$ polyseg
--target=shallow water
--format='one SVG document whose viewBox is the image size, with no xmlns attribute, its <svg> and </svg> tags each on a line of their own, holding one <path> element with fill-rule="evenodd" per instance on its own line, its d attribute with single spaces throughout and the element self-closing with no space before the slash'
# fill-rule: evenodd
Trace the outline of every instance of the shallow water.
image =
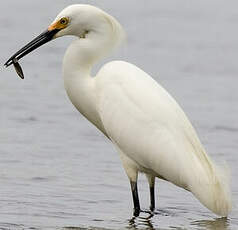
<svg viewBox="0 0 238 230">
<path fill-rule="evenodd" d="M 134 63 L 149 73 L 169 91 L 181 105 L 198 131 L 199 136 L 212 158 L 218 161 L 227 161 L 232 171 L 232 189 L 234 208 L 228 219 L 218 218 L 200 204 L 191 194 L 163 181 L 158 180 L 156 190 L 156 213 L 151 219 L 147 213 L 142 213 L 140 218 L 132 219 L 132 202 L 128 180 L 121 166 L 119 158 L 112 145 L 90 124 L 77 112 L 69 102 L 64 90 L 61 74 L 61 63 L 64 52 L 72 38 L 59 39 L 44 46 L 21 61 L 25 76 L 25 81 L 18 78 L 13 68 L 0 69 L 0 229 L 171 229 L 194 229 L 219 230 L 238 229 L 238 210 L 236 206 L 238 199 L 237 169 L 238 129 L 238 67 L 237 63 L 238 51 L 238 2 L 234 0 L 228 1 L 222 0 L 198 1 L 174 0 L 149 2 L 145 0 L 117 1 L 103 0 L 101 1 L 80 1 L 97 5 L 117 17 L 126 29 L 128 35 L 127 44 L 121 51 L 107 60 L 122 59 Z M 1 2 L 0 63 L 4 63 L 10 55 L 45 29 L 61 9 L 70 4 L 78 1 L 59 0 L 52 3 L 48 1 L 13 0 Z M 149 206 L 149 197 L 147 183 L 144 176 L 140 176 L 139 189 L 142 209 L 147 210 Z"/>
</svg>

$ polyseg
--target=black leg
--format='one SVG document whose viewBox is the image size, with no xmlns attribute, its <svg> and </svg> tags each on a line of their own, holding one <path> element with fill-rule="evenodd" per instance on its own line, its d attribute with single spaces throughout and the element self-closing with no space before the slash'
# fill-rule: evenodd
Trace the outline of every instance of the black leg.
<svg viewBox="0 0 238 230">
<path fill-rule="evenodd" d="M 154 190 L 154 186 L 153 186 L 151 187 L 150 188 L 150 202 L 151 200 L 150 209 L 153 213 L 155 206 L 155 201 Z"/>
<path fill-rule="evenodd" d="M 134 206 L 134 215 L 135 217 L 139 216 L 140 210 L 140 206 L 139 199 L 138 195 L 137 182 L 130 181 L 132 194 L 133 198 Z"/>
<path fill-rule="evenodd" d="M 155 208 L 155 193 L 154 189 L 155 185 L 155 178 L 154 176 L 150 174 L 146 174 L 148 180 L 150 192 L 150 211 L 153 212 Z"/>
</svg>

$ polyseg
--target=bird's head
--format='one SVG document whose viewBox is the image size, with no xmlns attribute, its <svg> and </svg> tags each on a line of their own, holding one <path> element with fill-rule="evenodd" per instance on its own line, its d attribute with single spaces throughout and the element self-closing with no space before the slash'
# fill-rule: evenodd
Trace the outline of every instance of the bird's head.
<svg viewBox="0 0 238 230">
<path fill-rule="evenodd" d="M 16 63 L 20 59 L 37 48 L 50 41 L 56 38 L 61 37 L 67 35 L 72 35 L 77 37 L 87 44 L 85 46 L 91 46 L 94 42 L 100 45 L 105 45 L 104 49 L 110 49 L 117 45 L 123 39 L 124 35 L 123 30 L 119 23 L 114 18 L 98 8 L 90 5 L 77 4 L 75 5 L 71 5 L 67 7 L 61 12 L 58 15 L 52 23 L 48 27 L 45 31 L 38 36 L 22 48 L 9 58 L 5 65 L 7 67 L 10 65 Z M 98 47 L 94 45 L 95 49 Z"/>
</svg>

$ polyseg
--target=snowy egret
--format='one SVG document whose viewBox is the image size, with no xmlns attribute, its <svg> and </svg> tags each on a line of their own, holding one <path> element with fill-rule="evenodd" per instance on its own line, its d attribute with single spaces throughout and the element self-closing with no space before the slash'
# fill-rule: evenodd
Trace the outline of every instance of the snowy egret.
<svg viewBox="0 0 238 230">
<path fill-rule="evenodd" d="M 154 186 L 156 177 L 172 183 L 191 192 L 206 207 L 218 215 L 227 216 L 231 210 L 231 199 L 229 187 L 229 179 L 226 171 L 215 165 L 205 151 L 197 136 L 196 132 L 180 107 L 167 91 L 147 74 L 134 65 L 123 61 L 113 61 L 104 65 L 93 78 L 90 73 L 93 65 L 106 55 L 123 40 L 124 32 L 117 20 L 100 9 L 89 5 L 78 4 L 69 6 L 60 12 L 48 29 L 13 55 L 4 65 L 8 66 L 13 64 L 23 78 L 23 73 L 18 63 L 19 59 L 50 40 L 67 35 L 72 35 L 77 38 L 67 49 L 63 62 L 63 72 L 65 89 L 73 105 L 91 122 L 111 140 L 119 154 L 126 173 L 130 181 L 134 206 L 134 215 L 138 216 L 140 212 L 140 205 L 138 196 L 137 183 L 138 172 L 145 173 L 148 179 L 150 191 L 150 208 L 153 213 L 155 207 L 154 194 Z"/>
</svg>

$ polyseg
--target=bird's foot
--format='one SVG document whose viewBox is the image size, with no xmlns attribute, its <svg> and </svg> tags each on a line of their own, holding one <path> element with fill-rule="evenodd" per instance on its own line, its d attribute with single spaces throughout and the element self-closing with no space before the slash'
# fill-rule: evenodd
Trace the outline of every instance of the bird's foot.
<svg viewBox="0 0 238 230">
<path fill-rule="evenodd" d="M 155 207 L 151 205 L 150 207 L 150 211 L 153 213 L 155 209 Z"/>
<path fill-rule="evenodd" d="M 154 216 L 154 212 L 150 210 L 141 210 L 141 212 L 142 212 L 150 215 L 146 216 L 148 215 L 144 216 L 141 216 L 142 219 L 149 219 L 153 217 Z"/>
<path fill-rule="evenodd" d="M 133 216 L 136 217 L 140 216 L 139 215 L 141 210 L 139 209 L 141 208 L 134 208 Z"/>
</svg>

